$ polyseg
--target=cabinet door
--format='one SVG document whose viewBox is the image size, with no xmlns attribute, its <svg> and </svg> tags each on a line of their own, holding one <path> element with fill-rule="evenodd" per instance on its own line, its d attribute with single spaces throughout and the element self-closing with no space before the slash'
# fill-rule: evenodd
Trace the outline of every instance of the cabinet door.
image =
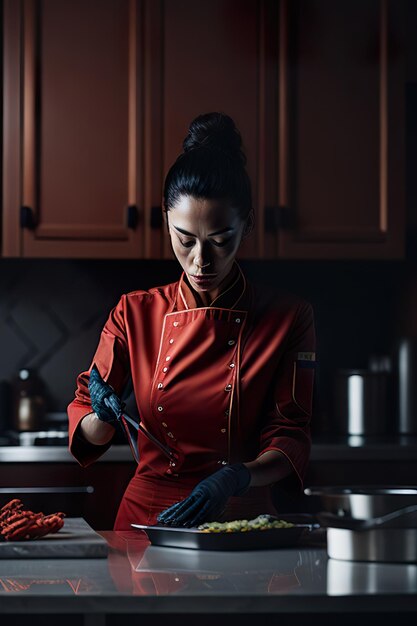
<svg viewBox="0 0 417 626">
<path fill-rule="evenodd" d="M 5 36 L 4 76 L 5 80 L 4 238 L 3 255 L 31 257 L 140 257 L 143 245 L 143 225 L 136 212 L 142 200 L 141 102 L 142 96 L 140 13 L 142 5 L 135 0 L 26 0 L 21 2 L 6 0 L 4 4 Z"/>
<path fill-rule="evenodd" d="M 404 251 L 404 86 L 403 65 L 404 49 L 402 1 L 366 0 L 359 2 L 324 0 L 281 0 L 279 22 L 279 176 L 278 203 L 281 209 L 276 216 L 276 255 L 285 258 L 400 258 Z"/>
<path fill-rule="evenodd" d="M 248 169 L 253 188 L 253 203 L 258 215 L 258 223 L 254 233 L 246 241 L 242 250 L 242 256 L 258 257 L 263 249 L 263 205 L 269 201 L 268 194 L 274 193 L 274 141 L 276 126 L 276 84 L 274 73 L 277 43 L 271 26 L 276 23 L 277 8 L 275 2 L 255 0 L 167 0 L 158 3 L 161 17 L 156 21 L 155 40 L 163 40 L 161 59 L 162 92 L 159 131 L 155 141 L 161 145 L 161 167 L 164 176 L 182 149 L 182 143 L 191 121 L 198 115 L 213 111 L 220 111 L 231 115 L 241 132 L 248 161 Z M 161 228 L 165 256 L 170 258 L 171 252 L 166 229 Z"/>
</svg>

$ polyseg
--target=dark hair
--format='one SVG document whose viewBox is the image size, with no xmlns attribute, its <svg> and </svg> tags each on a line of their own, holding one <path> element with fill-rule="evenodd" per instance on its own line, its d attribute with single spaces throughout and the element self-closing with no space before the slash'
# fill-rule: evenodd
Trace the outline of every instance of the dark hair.
<svg viewBox="0 0 417 626">
<path fill-rule="evenodd" d="M 225 198 L 238 209 L 242 219 L 246 218 L 252 206 L 251 184 L 246 169 L 246 157 L 242 149 L 242 143 L 241 136 L 231 117 L 221 113 L 214 112 L 198 116 L 192 122 L 183 143 L 183 152 L 176 160 L 169 170 L 165 179 L 163 195 L 164 207 L 165 212 L 174 207 L 182 195 L 198 198 L 216 199 Z"/>
</svg>

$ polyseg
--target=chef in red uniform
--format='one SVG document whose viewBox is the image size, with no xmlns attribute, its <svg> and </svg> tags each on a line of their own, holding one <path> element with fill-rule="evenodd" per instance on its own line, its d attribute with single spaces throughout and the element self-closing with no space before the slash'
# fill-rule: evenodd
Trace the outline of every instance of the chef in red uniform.
<svg viewBox="0 0 417 626">
<path fill-rule="evenodd" d="M 315 359 L 315 336 L 312 306 L 301 298 L 249 283 L 235 260 L 241 241 L 251 232 L 254 218 L 250 187 L 240 135 L 230 117 L 215 112 L 195 118 L 184 141 L 184 150 L 167 173 L 164 188 L 163 206 L 172 247 L 184 273 L 177 282 L 145 291 L 139 290 L 123 295 L 110 313 L 89 370 L 78 375 L 75 397 L 68 407 L 71 452 L 83 467 L 92 463 L 111 445 L 116 419 L 121 410 L 120 397 L 131 375 L 143 431 L 138 432 L 139 463 L 121 501 L 114 529 L 129 529 L 131 523 L 193 526 L 208 520 L 248 519 L 263 513 L 277 514 L 270 492 L 274 485 L 294 495 L 301 491 L 311 445 L 310 430 Z M 171 456 L 154 443 L 157 439 Z"/>
</svg>

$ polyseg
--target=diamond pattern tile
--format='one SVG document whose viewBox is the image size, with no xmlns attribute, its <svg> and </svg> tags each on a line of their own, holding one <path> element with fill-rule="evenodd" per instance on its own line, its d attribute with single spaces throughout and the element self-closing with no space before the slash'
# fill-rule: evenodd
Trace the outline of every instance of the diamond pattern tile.
<svg viewBox="0 0 417 626">
<path fill-rule="evenodd" d="M 32 347 L 32 355 L 27 364 L 28 367 L 37 367 L 39 361 L 44 353 L 48 353 L 54 345 L 58 345 L 62 339 L 68 335 L 64 327 L 59 327 L 48 313 L 47 309 L 39 307 L 36 302 L 27 303 L 22 299 L 10 310 L 10 316 L 13 321 L 13 327 L 19 334 L 22 338 L 26 338 L 27 345 Z"/>
<path fill-rule="evenodd" d="M 68 404 L 74 397 L 74 393 L 76 388 L 76 379 L 79 373 L 85 370 L 89 367 L 99 340 L 100 332 L 99 328 L 90 328 L 90 329 L 75 336 L 72 336 L 61 349 L 50 355 L 49 359 L 39 370 L 39 374 L 46 383 L 50 403 L 56 411 L 65 411 Z"/>
<path fill-rule="evenodd" d="M 29 353 L 27 344 L 13 331 L 11 327 L 4 323 L 0 323 L 0 380 L 6 380 L 12 378 L 26 358 Z"/>
</svg>

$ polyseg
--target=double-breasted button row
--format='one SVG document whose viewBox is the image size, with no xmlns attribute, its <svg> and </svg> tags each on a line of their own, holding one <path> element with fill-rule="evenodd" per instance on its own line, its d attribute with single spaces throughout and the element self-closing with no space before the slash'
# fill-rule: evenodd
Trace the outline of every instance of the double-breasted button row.
<svg viewBox="0 0 417 626">
<path fill-rule="evenodd" d="M 170 430 L 167 434 L 169 437 L 173 439 L 174 437 L 173 433 Z M 164 428 L 168 428 L 168 426 L 166 422 L 162 422 L 162 425 Z"/>
</svg>

